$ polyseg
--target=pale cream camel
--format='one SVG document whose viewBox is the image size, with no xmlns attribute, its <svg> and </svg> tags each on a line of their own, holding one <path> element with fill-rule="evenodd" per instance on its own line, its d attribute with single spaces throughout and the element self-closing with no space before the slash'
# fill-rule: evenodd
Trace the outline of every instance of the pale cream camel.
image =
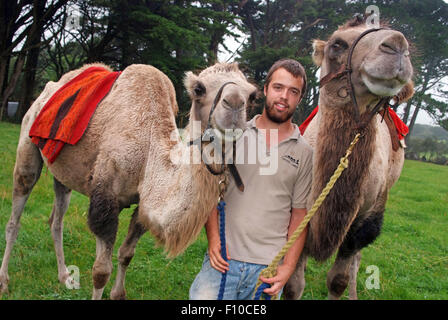
<svg viewBox="0 0 448 320">
<path fill-rule="evenodd" d="M 404 150 L 393 151 L 389 132 L 386 123 L 381 121 L 381 115 L 375 115 L 364 130 L 365 135 L 359 141 L 349 159 L 349 167 L 345 170 L 324 202 L 310 222 L 308 236 L 304 252 L 298 263 L 296 271 L 289 281 L 285 289 L 285 298 L 296 299 L 301 297 L 305 284 L 304 272 L 308 255 L 319 261 L 327 260 L 337 249 L 336 261 L 327 275 L 327 285 L 330 299 L 339 299 L 349 284 L 349 299 L 357 299 L 356 279 L 361 257 L 361 249 L 373 242 L 380 233 L 388 192 L 400 175 L 404 161 Z M 410 98 L 414 92 L 411 79 L 413 71 L 409 56 L 408 42 L 400 32 L 388 29 L 369 33 L 362 38 L 355 48 L 352 58 L 352 79 L 362 121 L 382 97 L 394 96 L 401 101 Z M 319 111 L 308 127 L 304 135 L 308 142 L 314 147 L 313 180 L 309 206 L 313 204 L 333 173 L 357 131 L 357 123 L 352 100 L 346 90 L 347 84 L 345 78 L 335 78 L 320 89 Z M 347 58 L 350 45 L 368 28 L 362 20 L 357 18 L 347 23 L 332 34 L 328 41 L 315 40 L 313 44 L 313 60 L 321 69 L 321 79 L 329 73 L 336 73 Z"/>
<path fill-rule="evenodd" d="M 19 220 L 31 190 L 39 178 L 44 161 L 54 176 L 54 189 L 56 195 L 50 222 L 58 264 L 58 277 L 60 282 L 71 281 L 64 259 L 62 239 L 63 217 L 69 204 L 71 190 L 75 190 L 89 197 L 88 224 L 97 241 L 96 260 L 93 266 L 93 299 L 100 299 L 112 271 L 112 254 L 118 226 L 118 215 L 123 208 L 138 204 L 131 221 L 128 234 L 118 253 L 119 264 L 116 281 L 111 293 L 113 299 L 125 298 L 124 282 L 126 270 L 133 256 L 137 241 L 149 229 L 171 257 L 178 255 L 197 237 L 218 197 L 218 176 L 211 175 L 201 160 L 192 163 L 172 161 L 178 155 L 199 150 L 196 145 L 190 146 L 182 142 L 174 120 L 178 109 L 173 84 L 162 72 L 148 65 L 131 65 L 123 71 L 104 100 L 99 104 L 82 139 L 74 146 L 66 145 L 54 163 L 49 164 L 28 136 L 31 125 L 41 109 L 56 90 L 91 65 L 87 65 L 78 70 L 67 73 L 56 83 L 50 81 L 23 119 L 14 172 L 12 214 L 6 228 L 6 246 L 0 271 L 0 291 L 6 293 L 8 289 L 8 263 L 19 228 Z M 221 96 L 211 117 L 212 127 L 221 131 L 227 129 L 244 129 L 246 122 L 246 107 L 256 95 L 256 87 L 248 82 L 236 64 L 218 63 L 196 75 L 191 72 L 187 73 L 184 81 L 192 102 L 189 122 L 199 121 L 199 132 L 194 133 L 193 125 L 187 127 L 185 140 L 200 137 L 208 122 L 213 100 L 224 83 L 233 81 L 223 88 Z"/>
</svg>

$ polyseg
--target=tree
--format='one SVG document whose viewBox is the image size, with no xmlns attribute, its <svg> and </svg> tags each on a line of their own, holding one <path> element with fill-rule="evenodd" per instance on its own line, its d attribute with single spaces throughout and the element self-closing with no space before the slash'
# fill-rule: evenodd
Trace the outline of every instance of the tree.
<svg viewBox="0 0 448 320">
<path fill-rule="evenodd" d="M 403 117 L 403 121 L 408 124 L 410 130 L 407 139 L 411 136 L 414 125 L 418 114 L 422 109 L 428 112 L 437 121 L 442 121 L 447 115 L 447 108 L 431 97 L 441 80 L 445 77 L 448 72 L 448 4 L 441 0 L 429 0 L 425 1 L 386 1 L 387 6 L 381 6 L 381 11 L 382 17 L 388 18 L 393 27 L 403 32 L 411 44 L 411 55 L 413 59 L 416 93 L 413 98 L 409 100 L 404 108 Z"/>
<path fill-rule="evenodd" d="M 317 105 L 319 90 L 317 75 L 318 69 L 313 63 L 311 58 L 312 50 L 311 44 L 313 39 L 321 38 L 325 40 L 337 27 L 353 15 L 356 11 L 355 7 L 347 5 L 346 1 L 340 0 L 321 1 L 323 0 L 297 1 L 289 0 L 285 1 L 248 1 L 245 5 L 240 14 L 243 24 L 242 30 L 248 35 L 248 42 L 244 44 L 240 52 L 240 61 L 261 88 L 268 70 L 275 61 L 281 58 L 293 58 L 301 62 L 307 72 L 308 84 L 308 90 L 302 101 L 301 106 L 294 116 L 294 122 L 301 123 Z"/>
<path fill-rule="evenodd" d="M 37 67 L 43 71 L 36 76 L 40 82 L 37 86 L 40 90 L 47 80 L 56 80 L 67 71 L 79 67 L 82 63 L 101 61 L 121 71 L 131 63 L 151 64 L 166 73 L 174 83 L 178 96 L 181 118 L 180 123 L 187 115 L 189 101 L 183 89 L 183 79 L 185 71 L 199 69 L 215 62 L 219 46 L 226 35 L 232 34 L 229 28 L 236 25 L 236 14 L 241 8 L 241 3 L 236 0 L 202 0 L 198 1 L 176 0 L 130 0 L 66 0 L 28 1 L 15 1 L 1 2 L 0 13 L 7 27 L 0 27 L 1 53 L 0 66 L 1 112 L 16 88 L 18 83 L 22 84 L 20 92 L 21 104 L 17 117 L 19 121 L 28 108 L 31 100 L 37 95 L 35 83 Z M 80 17 L 80 27 L 72 30 L 65 28 L 68 4 L 75 9 Z"/>
<path fill-rule="evenodd" d="M 7 105 L 7 101 L 14 91 L 24 67 L 27 71 L 23 90 L 24 96 L 22 105 L 19 105 L 18 113 L 23 114 L 29 106 L 23 105 L 29 102 L 30 96 L 29 92 L 33 92 L 34 82 L 34 77 L 36 70 L 37 58 L 42 43 L 40 42 L 42 34 L 46 27 L 59 17 L 58 10 L 66 4 L 69 0 L 54 0 L 50 1 L 40 0 L 19 0 L 17 1 L 2 1 L 0 4 L 0 13 L 2 20 L 2 24 L 0 24 L 0 88 L 1 92 L 0 119 L 1 120 Z M 12 73 L 10 76 L 8 72 L 12 56 L 16 57 Z"/>
<path fill-rule="evenodd" d="M 134 52 L 134 60 L 127 59 L 129 63 L 141 62 L 150 64 L 160 69 L 172 80 L 176 90 L 180 113 L 178 124 L 182 126 L 184 121 L 188 116 L 190 102 L 183 88 L 183 79 L 186 71 L 203 68 L 215 62 L 219 43 L 223 42 L 224 36 L 231 33 L 227 27 L 235 24 L 235 15 L 230 11 L 237 10 L 237 1 L 189 1 L 177 0 L 175 1 L 136 1 L 129 5 L 129 13 L 128 32 Z"/>
</svg>

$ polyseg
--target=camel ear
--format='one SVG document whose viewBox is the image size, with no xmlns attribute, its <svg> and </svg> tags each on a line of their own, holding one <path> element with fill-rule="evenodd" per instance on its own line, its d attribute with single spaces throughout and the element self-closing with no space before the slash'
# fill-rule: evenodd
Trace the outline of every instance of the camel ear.
<svg viewBox="0 0 448 320">
<path fill-rule="evenodd" d="M 316 39 L 314 40 L 313 41 L 313 52 L 312 59 L 316 66 L 321 66 L 324 56 L 324 50 L 326 42 L 321 40 Z"/>
<path fill-rule="evenodd" d="M 202 82 L 200 81 L 198 76 L 193 73 L 193 72 L 190 71 L 185 74 L 184 83 L 186 89 L 191 99 L 196 98 L 202 96 L 206 93 L 206 89 Z"/>
<path fill-rule="evenodd" d="M 414 88 L 414 84 L 413 81 L 409 81 L 394 98 L 395 102 L 396 103 L 400 104 L 409 100 L 413 96 L 415 92 Z"/>
</svg>

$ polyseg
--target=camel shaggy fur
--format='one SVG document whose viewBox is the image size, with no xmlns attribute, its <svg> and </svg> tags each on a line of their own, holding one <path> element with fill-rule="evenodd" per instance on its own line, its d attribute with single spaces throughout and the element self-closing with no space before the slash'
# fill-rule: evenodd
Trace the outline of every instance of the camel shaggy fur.
<svg viewBox="0 0 448 320">
<path fill-rule="evenodd" d="M 299 260 L 296 271 L 289 281 L 285 289 L 285 298 L 296 299 L 301 297 L 305 285 L 304 272 L 308 255 L 319 261 L 327 260 L 337 249 L 337 256 L 334 264 L 327 276 L 327 285 L 330 299 L 338 299 L 350 284 L 349 299 L 357 299 L 356 279 L 361 257 L 361 249 L 373 242 L 380 233 L 388 192 L 400 175 L 404 161 L 404 150 L 393 151 L 389 132 L 386 123 L 381 120 L 381 115 L 375 115 L 364 130 L 364 135 L 355 147 L 349 159 L 349 165 L 310 222 L 308 236 L 304 252 Z M 355 48 L 352 58 L 352 79 L 362 121 L 366 119 L 368 113 L 382 97 L 395 96 L 396 100 L 404 101 L 413 95 L 413 87 L 411 79 L 413 71 L 409 56 L 408 42 L 400 32 L 387 29 L 369 33 L 361 39 Z M 357 125 L 353 103 L 346 91 L 346 78 L 335 78 L 320 89 L 319 111 L 303 135 L 314 148 L 313 177 L 312 189 L 309 204 L 311 206 L 328 181 L 355 135 Z M 321 79 L 331 72 L 335 73 L 347 59 L 349 48 L 358 36 L 368 28 L 359 18 L 348 22 L 332 34 L 328 41 L 315 40 L 313 44 L 313 60 L 321 69 Z"/>
<path fill-rule="evenodd" d="M 112 271 L 112 254 L 118 226 L 118 217 L 121 210 L 133 204 L 139 204 L 132 217 L 127 236 L 118 253 L 119 264 L 116 281 L 111 292 L 111 299 L 125 299 L 124 283 L 126 270 L 133 256 L 137 241 L 149 229 L 160 244 L 164 246 L 169 256 L 179 255 L 197 237 L 218 197 L 218 176 L 211 175 L 201 160 L 197 163 L 172 162 L 173 154 L 198 151 L 197 146 L 188 146 L 182 141 L 175 123 L 175 118 L 178 108 L 173 85 L 166 75 L 152 66 L 144 65 L 131 65 L 122 72 L 107 95 L 98 106 L 82 139 L 74 146 L 66 145 L 54 163 L 49 164 L 28 136 L 30 127 L 42 108 L 55 91 L 91 65 L 86 66 L 66 74 L 56 83 L 50 81 L 23 119 L 14 172 L 12 214 L 6 228 L 6 238 L 7 242 L 0 272 L 0 291 L 6 293 L 8 289 L 8 262 L 19 228 L 19 222 L 24 206 L 33 187 L 39 178 L 44 161 L 54 176 L 55 200 L 50 222 L 58 264 L 58 277 L 60 282 L 72 281 L 65 265 L 62 240 L 63 218 L 70 201 L 71 190 L 75 190 L 89 197 L 88 224 L 97 241 L 95 262 L 93 266 L 93 299 L 100 299 Z M 220 87 L 229 80 L 234 83 L 225 86 L 220 99 L 211 117 L 212 127 L 220 131 L 237 128 L 244 129 L 246 122 L 246 107 L 255 96 L 256 87 L 248 82 L 236 64 L 217 63 L 198 74 L 187 72 L 184 82 L 192 102 L 189 122 L 200 121 L 199 132 L 195 132 L 192 125 L 187 127 L 185 140 L 200 136 L 208 121 L 212 103 Z M 101 64 L 93 64 L 109 68 Z"/>
</svg>

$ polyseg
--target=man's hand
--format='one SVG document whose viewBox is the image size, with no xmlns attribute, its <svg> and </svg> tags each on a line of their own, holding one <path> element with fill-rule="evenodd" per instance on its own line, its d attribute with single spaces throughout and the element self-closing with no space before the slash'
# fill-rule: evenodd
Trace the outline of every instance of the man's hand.
<svg viewBox="0 0 448 320">
<path fill-rule="evenodd" d="M 212 267 L 222 273 L 224 273 L 229 270 L 229 263 L 222 258 L 221 253 L 221 244 L 219 235 L 218 218 L 218 214 L 216 206 L 211 212 L 205 226 L 209 246 L 208 247 L 208 252 L 210 259 L 210 263 Z M 230 260 L 230 257 L 227 246 L 226 247 L 227 260 Z"/>
<path fill-rule="evenodd" d="M 271 278 L 266 278 L 262 276 L 260 276 L 260 280 L 266 283 L 271 284 L 271 287 L 269 288 L 264 289 L 263 292 L 270 295 L 277 295 L 284 286 L 293 273 L 295 269 L 293 266 L 291 266 L 283 264 L 284 265 L 279 265 L 277 268 L 277 275 Z"/>
<path fill-rule="evenodd" d="M 285 255 L 283 264 L 277 267 L 277 275 L 271 278 L 265 278 L 260 275 L 260 280 L 266 283 L 271 284 L 271 288 L 264 289 L 265 294 L 274 295 L 279 293 L 281 289 L 286 283 L 293 273 L 298 260 L 302 252 L 308 230 L 308 225 L 299 237 Z M 300 224 L 308 211 L 304 208 L 292 208 L 291 212 L 291 216 L 290 223 L 288 229 L 288 240 L 293 233 Z"/>
<path fill-rule="evenodd" d="M 208 251 L 210 258 L 210 263 L 212 267 L 222 273 L 224 273 L 229 270 L 229 263 L 222 258 L 221 253 L 221 244 L 219 238 L 220 237 L 212 236 L 214 237 L 209 237 L 209 244 Z M 226 248 L 227 259 L 230 260 L 230 256 L 229 255 L 227 245 Z"/>
</svg>

